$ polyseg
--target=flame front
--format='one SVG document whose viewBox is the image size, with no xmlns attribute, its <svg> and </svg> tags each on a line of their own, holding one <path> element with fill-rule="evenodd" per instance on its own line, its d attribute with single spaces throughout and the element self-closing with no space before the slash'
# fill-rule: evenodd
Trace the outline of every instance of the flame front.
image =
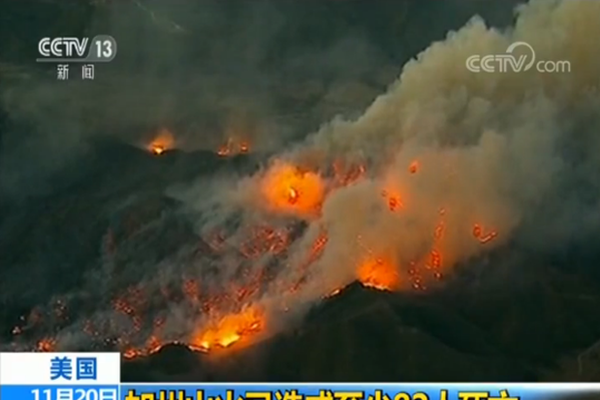
<svg viewBox="0 0 600 400">
<path fill-rule="evenodd" d="M 217 347 L 226 348 L 238 342 L 243 338 L 248 338 L 257 334 L 264 328 L 265 322 L 265 316 L 258 308 L 250 307 L 241 312 L 233 314 L 228 314 L 203 328 L 197 333 L 193 337 L 190 344 L 193 347 L 206 351 L 210 350 Z"/>
</svg>

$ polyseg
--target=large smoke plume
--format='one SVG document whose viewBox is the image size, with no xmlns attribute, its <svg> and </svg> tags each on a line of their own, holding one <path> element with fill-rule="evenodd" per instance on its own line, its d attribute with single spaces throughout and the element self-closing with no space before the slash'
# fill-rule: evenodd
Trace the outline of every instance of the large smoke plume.
<svg viewBox="0 0 600 400">
<path fill-rule="evenodd" d="M 174 187 L 169 194 L 183 201 L 199 235 L 206 239 L 219 232 L 221 251 L 218 258 L 192 256 L 185 248 L 160 266 L 160 275 L 143 278 L 143 287 L 150 292 L 182 275 L 195 278 L 205 293 L 252 285 L 252 290 L 231 303 L 222 303 L 215 314 L 199 312 L 199 304 L 171 303 L 156 314 L 165 318 L 164 329 L 153 332 L 162 341 L 189 341 L 213 318 L 223 317 L 223 313 L 260 309 L 269 323 L 276 324 L 357 279 L 361 279 L 362 268 L 385 268 L 393 289 L 406 290 L 436 287 L 452 274 L 455 266 L 494 248 L 512 243 L 540 251 L 569 240 L 586 239 L 598 229 L 598 184 L 593 178 L 600 170 L 599 147 L 600 98 L 598 94 L 600 62 L 594 37 L 600 37 L 600 3 L 586 0 L 558 1 L 538 0 L 520 8 L 515 26 L 506 32 L 487 27 L 478 17 L 443 41 L 435 43 L 404 66 L 399 78 L 356 119 L 335 119 L 276 156 L 252 176 L 222 176 L 201 179 L 194 187 Z M 503 54 L 512 42 L 525 41 L 535 49 L 537 60 L 568 60 L 571 72 L 541 73 L 534 69 L 524 72 L 473 73 L 464 64 L 469 55 Z M 240 264 L 240 253 L 253 229 L 266 226 L 287 244 L 284 250 L 265 252 Z M 57 347 L 82 346 L 81 324 L 64 328 L 57 337 Z M 122 330 L 111 309 L 97 312 L 91 320 L 108 332 Z M 270 276 L 254 286 L 253 278 L 264 273 Z M 111 276 L 110 266 L 105 263 L 103 273 Z M 148 335 L 134 339 L 142 346 Z"/>
<path fill-rule="evenodd" d="M 507 242 L 528 215 L 528 223 L 538 218 L 538 207 L 564 207 L 554 217 L 561 221 L 570 218 L 570 223 L 546 234 L 546 226 L 556 224 L 542 220 L 535 230 L 536 238 L 523 238 L 533 242 L 550 239 L 560 240 L 578 233 L 585 219 L 595 221 L 597 202 L 584 212 L 574 213 L 574 207 L 581 207 L 576 198 L 557 199 L 556 194 L 578 168 L 565 145 L 573 140 L 585 140 L 574 147 L 596 148 L 598 140 L 590 126 L 597 127 L 597 121 L 589 120 L 587 127 L 581 126 L 581 117 L 591 118 L 597 106 L 598 60 L 592 56 L 596 46 L 590 39 L 598 30 L 596 22 L 600 9 L 598 3 L 587 1 L 556 2 L 536 1 L 520 9 L 516 26 L 507 33 L 491 29 L 477 17 L 460 31 L 449 34 L 447 40 L 434 44 L 405 66 L 399 79 L 356 120 L 336 120 L 327 124 L 301 144 L 281 155 L 264 172 L 222 191 L 216 189 L 213 201 L 227 215 L 236 207 L 252 219 L 265 201 L 262 186 L 273 186 L 268 177 L 284 163 L 321 176 L 324 186 L 328 185 L 326 171 L 336 161 L 367 166 L 368 177 L 351 185 L 327 190 L 320 212 L 299 216 L 308 219 L 309 228 L 296 245 L 300 263 L 320 230 L 327 232 L 328 242 L 314 270 L 309 286 L 316 286 L 299 294 L 317 299 L 355 279 L 356 267 L 373 252 L 378 257 L 391 258 L 404 282 L 412 265 L 427 256 L 433 247 L 441 253 L 445 270 L 490 248 Z M 503 54 L 510 44 L 523 40 L 536 49 L 537 60 L 569 60 L 571 72 L 544 74 L 536 70 L 516 73 L 473 73 L 466 68 L 465 61 L 471 55 Z M 391 213 L 383 199 L 387 193 L 396 193 L 401 204 L 398 211 Z M 486 230 L 498 235 L 488 242 L 479 240 Z M 598 167 L 597 160 L 586 158 L 586 168 Z M 434 233 L 441 223 L 445 232 L 436 240 Z M 306 195 L 312 196 L 310 184 L 305 189 Z M 205 199 L 196 199 L 202 210 Z"/>
<path fill-rule="evenodd" d="M 336 120 L 327 124 L 301 144 L 279 156 L 264 171 L 223 191 L 216 190 L 211 204 L 227 216 L 236 208 L 253 223 L 257 213 L 272 213 L 261 187 L 277 187 L 268 176 L 283 165 L 292 165 L 302 170 L 299 180 L 323 179 L 318 183 L 296 184 L 301 196 L 321 196 L 321 186 L 329 186 L 316 213 L 295 215 L 308 221 L 308 228 L 298 241 L 289 260 L 289 272 L 283 271 L 278 280 L 295 275 L 320 232 L 326 232 L 327 243 L 320 257 L 311 268 L 309 281 L 295 296 L 299 302 L 315 301 L 357 278 L 357 267 L 370 258 L 381 257 L 396 268 L 401 286 L 411 286 L 410 274 L 434 249 L 442 257 L 443 273 L 451 273 L 453 266 L 494 247 L 506 244 L 524 222 L 535 225 L 535 229 L 523 227 L 525 243 L 532 244 L 547 240 L 560 241 L 581 233 L 582 225 L 596 224 L 597 201 L 586 207 L 569 191 L 567 198 L 557 199 L 557 195 L 580 166 L 564 146 L 574 140 L 582 140 L 575 147 L 598 148 L 597 121 L 592 116 L 598 105 L 597 91 L 599 59 L 593 57 L 596 46 L 590 38 L 597 34 L 600 5 L 590 1 L 549 2 L 535 1 L 520 9 L 515 28 L 505 33 L 489 28 L 477 17 L 459 31 L 449 34 L 446 40 L 433 45 L 405 66 L 399 79 L 356 120 Z M 567 60 L 572 64 L 570 72 L 544 74 L 536 70 L 516 73 L 473 73 L 466 68 L 465 61 L 471 55 L 503 54 L 510 44 L 524 40 L 535 49 L 538 60 Z M 367 177 L 348 186 L 332 189 L 327 174 L 330 166 L 340 160 L 349 165 L 366 165 Z M 570 223 L 559 227 L 538 212 L 540 207 L 563 208 L 553 216 L 560 222 L 570 218 Z M 392 213 L 383 197 L 392 193 L 398 197 L 399 209 Z M 268 299 L 282 297 L 279 284 L 264 296 Z M 587 168 L 599 168 L 598 159 L 594 156 L 583 161 Z M 205 212 L 204 199 L 198 198 L 193 204 Z M 587 127 L 580 124 L 582 117 L 589 119 Z M 216 210 L 212 207 L 209 219 L 214 217 Z"/>
</svg>

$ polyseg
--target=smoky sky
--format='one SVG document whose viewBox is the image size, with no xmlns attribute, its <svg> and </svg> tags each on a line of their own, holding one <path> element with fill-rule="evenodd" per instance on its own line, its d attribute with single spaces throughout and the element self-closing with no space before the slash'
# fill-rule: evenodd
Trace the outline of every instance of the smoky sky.
<svg viewBox="0 0 600 400">
<path fill-rule="evenodd" d="M 158 128 L 168 127 L 174 131 L 180 149 L 216 148 L 229 135 L 240 135 L 251 141 L 256 150 L 270 150 L 302 136 L 336 114 L 356 115 L 397 77 L 404 62 L 477 13 L 483 14 L 491 24 L 506 25 L 513 19 L 512 2 L 448 1 L 359 2 L 319 1 L 225 1 L 177 2 L 132 0 L 94 5 L 82 2 L 57 3 L 37 1 L 15 2 L 5 5 L 0 36 L 3 67 L 2 106 L 6 122 L 2 126 L 0 165 L 0 185 L 6 196 L 11 198 L 48 193 L 61 186 L 56 181 L 73 179 L 73 170 L 84 162 L 94 138 L 107 137 L 138 145 L 146 143 Z M 90 36 L 110 33 L 119 43 L 119 55 L 111 65 L 98 65 L 95 82 L 82 82 L 72 67 L 70 82 L 56 82 L 53 67 L 34 64 L 38 39 L 47 36 Z"/>
</svg>

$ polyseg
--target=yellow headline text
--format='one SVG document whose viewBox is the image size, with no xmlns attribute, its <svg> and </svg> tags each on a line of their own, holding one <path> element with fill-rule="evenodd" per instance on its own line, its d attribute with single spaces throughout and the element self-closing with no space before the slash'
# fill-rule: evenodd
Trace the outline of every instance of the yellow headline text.
<svg viewBox="0 0 600 400">
<path fill-rule="evenodd" d="M 296 389 L 281 391 L 242 391 L 226 390 L 220 395 L 206 395 L 203 390 L 187 391 L 183 389 L 175 390 L 167 390 L 163 389 L 149 392 L 142 392 L 138 393 L 134 390 L 128 390 L 125 396 L 125 400 L 520 400 L 519 396 L 511 396 L 507 390 L 501 390 L 498 395 L 483 391 L 458 391 L 452 397 L 447 389 L 443 389 L 433 395 L 422 392 L 405 392 L 387 393 L 381 390 L 375 390 L 374 392 L 356 391 L 321 390 L 317 393 L 313 394 L 304 393 Z"/>
</svg>

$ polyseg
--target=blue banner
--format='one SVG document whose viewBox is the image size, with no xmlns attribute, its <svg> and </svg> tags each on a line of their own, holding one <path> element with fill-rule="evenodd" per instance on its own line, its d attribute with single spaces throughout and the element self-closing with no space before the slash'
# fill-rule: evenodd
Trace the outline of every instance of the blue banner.
<svg viewBox="0 0 600 400">
<path fill-rule="evenodd" d="M 15 385 L 24 386 L 33 385 L 40 386 L 68 385 L 74 387 L 85 386 L 120 385 L 120 373 L 121 355 L 117 353 L 35 353 L 12 352 L 14 353 L 0 353 L 0 385 Z"/>
<path fill-rule="evenodd" d="M 224 384 L 124 384 L 120 387 L 122 400 L 540 400 L 544 399 L 557 400 L 600 399 L 600 385 L 596 384 L 326 384 Z M 584 397 L 593 394 L 597 397 Z"/>
</svg>

